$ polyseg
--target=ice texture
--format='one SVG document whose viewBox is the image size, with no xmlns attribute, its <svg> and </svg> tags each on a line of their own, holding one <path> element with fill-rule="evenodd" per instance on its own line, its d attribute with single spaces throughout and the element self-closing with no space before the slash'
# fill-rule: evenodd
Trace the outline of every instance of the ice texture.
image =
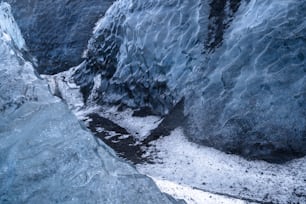
<svg viewBox="0 0 306 204">
<path fill-rule="evenodd" d="M 2 4 L 0 16 L 1 28 L 0 26 L 1 31 L 0 35 L 2 40 L 11 43 L 11 45 L 14 44 L 20 50 L 25 49 L 26 47 L 25 42 L 19 29 L 18 25 L 15 22 L 14 24 L 14 19 L 12 15 L 10 15 L 11 10 L 10 6 L 5 5 L 7 4 Z"/>
<path fill-rule="evenodd" d="M 180 1 L 182 0 L 164 1 L 121 0 L 114 3 L 111 8 L 107 11 L 104 17 L 98 21 L 92 37 L 89 42 L 87 54 L 87 61 L 80 67 L 76 71 L 74 75 L 75 82 L 83 87 L 83 92 L 89 102 L 94 101 L 113 104 L 120 103 L 134 108 L 141 107 L 149 107 L 154 113 L 163 114 L 167 114 L 172 107 L 179 101 L 181 89 L 183 89 L 189 74 L 198 67 L 205 38 L 200 37 L 206 35 L 202 27 L 206 29 L 208 22 L 208 12 L 203 11 L 208 7 L 205 1 L 198 0 Z"/>
<path fill-rule="evenodd" d="M 98 21 L 92 37 L 89 42 L 86 60 L 74 70 L 73 79 L 81 87 L 86 105 L 107 103 L 124 105 L 134 108 L 149 108 L 154 114 L 167 115 L 181 99 L 185 100 L 185 113 L 187 120 L 184 126 L 185 132 L 190 139 L 199 143 L 215 147 L 226 152 L 235 153 L 251 158 L 255 158 L 278 162 L 305 155 L 306 151 L 306 106 L 305 99 L 306 81 L 305 77 L 306 29 L 305 5 L 304 1 L 285 0 L 275 1 L 234 1 L 227 0 L 219 1 L 183 0 L 161 1 L 119 0 L 112 5 L 103 18 Z"/>
<path fill-rule="evenodd" d="M 11 4 L 14 16 L 22 32 L 31 53 L 33 55 L 37 58 L 38 67 L 35 67 L 39 73 L 52 74 L 65 70 L 82 62 L 82 56 L 92 32 L 95 23 L 103 16 L 105 12 L 115 0 L 80 0 L 76 1 L 66 0 L 4 0 Z"/>
<path fill-rule="evenodd" d="M 73 77 L 76 83 L 82 87 L 82 91 L 88 103 L 94 102 L 126 105 L 133 108 L 146 108 L 156 114 L 166 115 L 181 99 L 190 75 L 203 66 L 205 59 L 204 53 L 210 52 L 222 44 L 223 33 L 240 5 L 240 0 L 188 0 L 155 1 L 127 0 L 121 0 L 114 3 L 96 25 L 86 53 L 86 61 L 75 72 Z"/>
<path fill-rule="evenodd" d="M 0 184 L 0 203 L 119 203 L 176 203 L 176 201 L 166 195 L 161 193 L 152 180 L 145 176 L 140 174 L 129 164 L 119 159 L 112 150 L 103 143 L 95 139 L 76 119 L 60 99 L 51 95 L 45 82 L 36 76 L 31 64 L 23 59 L 23 55 L 18 48 L 25 49 L 20 32 L 10 12 L 10 6 L 6 3 L 0 3 Z"/>
<path fill-rule="evenodd" d="M 243 5 L 224 38 L 223 46 L 210 55 L 206 62 L 206 67 L 194 76 L 191 88 L 192 93 L 187 97 L 185 110 L 188 115 L 188 123 L 186 123 L 185 132 L 195 141 L 232 153 L 237 153 L 252 158 L 264 159 L 270 161 L 281 162 L 299 156 L 305 155 L 306 151 L 306 40 L 306 17 L 304 13 L 306 6 L 304 1 L 252 1 Z"/>
</svg>

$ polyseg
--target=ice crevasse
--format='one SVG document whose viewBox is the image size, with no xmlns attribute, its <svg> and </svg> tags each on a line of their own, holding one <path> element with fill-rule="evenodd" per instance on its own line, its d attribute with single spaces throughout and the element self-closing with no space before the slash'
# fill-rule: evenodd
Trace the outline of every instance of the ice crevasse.
<svg viewBox="0 0 306 204">
<path fill-rule="evenodd" d="M 70 112 L 65 104 L 55 97 L 51 95 L 45 82 L 35 74 L 32 64 L 23 58 L 27 48 L 18 27 L 11 14 L 10 7 L 7 3 L 0 3 L 0 184 L 0 203 L 121 203 L 177 203 L 172 198 L 160 192 L 151 179 L 138 173 L 132 166 L 119 159 L 112 150 L 103 143 L 95 139 L 78 121 Z"/>
</svg>

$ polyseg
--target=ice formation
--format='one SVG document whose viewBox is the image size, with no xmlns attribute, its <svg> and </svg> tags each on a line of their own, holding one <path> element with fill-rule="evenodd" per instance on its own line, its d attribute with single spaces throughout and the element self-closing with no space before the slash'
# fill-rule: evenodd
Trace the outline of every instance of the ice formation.
<svg viewBox="0 0 306 204">
<path fill-rule="evenodd" d="M 223 46 L 210 55 L 205 64 L 204 68 L 193 77 L 194 82 L 190 88 L 190 92 L 185 107 L 188 118 L 185 130 L 191 138 L 201 143 L 218 148 L 227 152 L 236 153 L 249 157 L 263 159 L 270 161 L 281 162 L 299 156 L 305 155 L 306 151 L 306 43 L 306 17 L 304 13 L 306 6 L 303 1 L 257 1 L 253 0 L 242 6 L 231 26 L 224 36 Z"/>
<path fill-rule="evenodd" d="M 174 106 L 178 101 L 178 93 L 176 93 L 177 86 L 183 85 L 194 66 L 194 58 L 200 53 L 202 46 L 197 42 L 201 29 L 198 23 L 202 6 L 200 0 L 184 1 L 133 1 L 119 1 L 115 2 L 102 19 L 97 24 L 93 36 L 89 42 L 87 54 L 87 62 L 77 70 L 74 76 L 76 83 L 82 86 L 85 93 L 91 92 L 89 100 L 100 100 L 107 103 L 120 103 L 132 107 L 150 107 L 154 112 L 164 114 L 168 112 L 170 107 Z M 91 91 L 95 82 L 96 88 Z"/>
<path fill-rule="evenodd" d="M 163 1 L 120 0 L 115 2 L 97 24 L 89 44 L 85 61 L 74 70 L 73 79 L 80 86 L 87 104 L 122 104 L 136 109 L 149 108 L 155 114 L 166 115 L 184 97 L 186 121 L 184 128 L 189 138 L 199 143 L 215 147 L 227 152 L 240 154 L 246 157 L 264 159 L 269 161 L 280 162 L 306 154 L 305 74 L 305 16 L 303 12 L 305 8 L 303 1 L 238 1 L 205 1 L 197 0 L 187 1 L 181 0 Z"/>
<path fill-rule="evenodd" d="M 103 143 L 95 139 L 87 130 L 83 128 L 61 100 L 51 95 L 45 82 L 35 75 L 32 64 L 23 59 L 23 54 L 19 51 L 25 48 L 25 44 L 18 28 L 10 12 L 10 6 L 6 3 L 0 3 L 0 184 L 0 203 L 119 203 L 177 203 L 173 199 L 160 192 L 152 180 L 145 176 L 140 174 L 130 165 L 119 159 L 110 148 Z"/>
<path fill-rule="evenodd" d="M 39 73 L 50 74 L 58 73 L 82 62 L 82 55 L 84 50 L 91 35 L 93 27 L 97 20 L 103 16 L 105 12 L 114 1 L 115 0 L 80 0 L 76 1 L 66 0 L 29 0 L 25 1 L 17 0 L 3 0 L 11 4 L 13 14 L 21 30 L 29 48 L 29 52 L 37 58 L 37 64 L 36 69 Z"/>
<path fill-rule="evenodd" d="M 184 129 L 189 138 L 196 142 L 217 148 L 227 152 L 240 154 L 247 157 L 279 162 L 305 155 L 306 148 L 305 57 L 305 16 L 303 12 L 305 5 L 303 1 L 287 0 L 274 1 L 238 0 L 118 0 L 113 3 L 102 18 L 97 22 L 85 53 L 85 59 L 80 65 L 73 68 L 64 77 L 66 81 L 75 82 L 81 88 L 85 105 L 108 104 L 126 106 L 136 109 L 142 109 L 154 114 L 167 115 L 180 101 L 184 100 L 185 123 Z M 80 62 L 79 54 L 85 46 L 78 46 L 74 49 L 73 39 L 84 42 L 91 34 L 84 36 L 80 30 L 87 30 L 93 27 L 92 18 L 84 15 L 86 22 L 82 22 L 86 2 L 82 1 L 78 4 L 72 4 L 67 1 L 60 1 L 64 4 L 53 4 L 47 1 L 41 3 L 31 0 L 36 10 L 21 9 L 18 16 L 27 36 L 33 30 L 33 37 L 26 37 L 30 48 L 45 46 L 44 41 L 33 42 L 39 34 L 52 48 L 49 54 L 33 53 L 37 57 L 43 56 L 44 60 L 57 64 L 57 56 L 66 56 L 58 53 L 73 54 L 72 61 Z M 53 8 L 66 4 L 73 14 L 81 7 L 74 22 L 69 12 L 60 8 L 56 18 L 51 18 L 42 22 L 36 17 L 41 15 L 47 5 L 51 5 L 46 15 L 51 15 Z M 111 0 L 98 5 L 102 15 L 112 2 Z M 15 10 L 24 6 L 22 1 L 12 1 Z M 68 28 L 75 28 L 66 30 L 61 25 L 62 20 L 69 24 Z M 54 39 L 54 33 L 62 29 L 66 31 Z M 28 12 L 34 12 L 33 19 L 24 18 Z M 41 28 L 35 32 L 32 26 Z M 59 46 L 58 41 L 66 42 Z M 95 13 L 94 18 L 99 18 Z M 55 26 L 58 30 L 52 30 Z"/>
<path fill-rule="evenodd" d="M 114 3 L 106 13 L 104 17 L 99 20 L 94 30 L 93 35 L 89 42 L 86 62 L 77 68 L 73 77 L 76 83 L 81 86 L 86 100 L 98 102 L 125 105 L 135 108 L 148 108 L 155 114 L 165 115 L 180 101 L 192 73 L 202 68 L 206 57 L 204 53 L 212 51 L 222 44 L 223 33 L 228 24 L 232 19 L 240 4 L 240 0 L 207 1 L 199 0 L 184 1 L 186 0 L 160 1 L 121 0 Z"/>
</svg>

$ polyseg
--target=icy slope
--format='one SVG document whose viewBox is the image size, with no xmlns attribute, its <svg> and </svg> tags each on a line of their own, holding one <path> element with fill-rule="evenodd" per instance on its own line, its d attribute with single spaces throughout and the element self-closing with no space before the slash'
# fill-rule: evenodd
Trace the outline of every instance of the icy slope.
<svg viewBox="0 0 306 204">
<path fill-rule="evenodd" d="M 117 158 L 112 150 L 102 143 L 98 141 L 86 130 L 82 129 L 76 118 L 71 114 L 66 105 L 57 98 L 51 95 L 46 84 L 35 76 L 32 65 L 24 60 L 17 47 L 24 48 L 24 42 L 10 12 L 10 6 L 5 3 L 0 3 L 0 184 L 0 203 L 121 203 L 175 203 L 175 201 L 160 192 L 152 180 L 138 173 L 133 167 Z"/>
<path fill-rule="evenodd" d="M 223 34 L 231 21 L 240 4 L 240 0 L 189 0 L 159 1 L 121 0 L 115 2 L 98 22 L 89 43 L 85 61 L 75 72 L 73 77 L 76 83 L 81 86 L 86 101 L 99 103 L 122 104 L 134 108 L 145 108 L 156 114 L 166 115 L 182 98 L 189 79 L 197 70 L 202 69 L 207 54 L 222 45 Z"/>
<path fill-rule="evenodd" d="M 207 25 L 208 14 L 202 10 L 206 8 L 207 3 L 198 0 L 184 1 L 160 1 L 122 0 L 114 3 L 102 19 L 98 21 L 92 37 L 88 44 L 87 61 L 74 73 L 74 78 L 77 84 L 81 85 L 85 96 L 89 95 L 89 101 L 96 101 L 106 103 L 120 103 L 134 108 L 143 107 L 149 107 L 153 113 L 165 114 L 179 101 L 181 88 L 183 89 L 189 74 L 199 63 L 201 51 L 203 46 L 199 41 L 205 42 L 199 37 L 205 34 L 199 23 L 203 20 L 202 24 Z"/>
<path fill-rule="evenodd" d="M 190 87 L 191 93 L 186 101 L 185 111 L 188 115 L 188 122 L 184 129 L 193 140 L 212 146 L 227 152 L 237 153 L 249 157 L 279 162 L 299 156 L 305 155 L 306 151 L 306 19 L 305 11 L 306 7 L 305 1 L 286 0 L 280 1 L 254 1 L 243 5 L 224 38 L 223 46 L 210 56 L 204 69 L 194 75 Z M 201 80 L 205 76 L 205 80 Z"/>
<path fill-rule="evenodd" d="M 184 0 L 162 1 L 119 0 L 114 3 L 103 17 L 98 22 L 88 46 L 87 57 L 83 63 L 72 71 L 72 78 L 80 86 L 87 106 L 91 104 L 119 104 L 137 109 L 148 109 L 155 114 L 167 115 L 181 99 L 185 100 L 185 113 L 187 120 L 183 128 L 187 136 L 196 142 L 217 148 L 226 152 L 239 154 L 249 158 L 255 158 L 275 162 L 281 162 L 305 155 L 306 151 L 306 114 L 305 87 L 306 77 L 305 53 L 306 21 L 304 13 L 305 5 L 304 1 L 289 0 L 271 1 L 234 1 L 226 0 L 218 1 Z"/>
</svg>

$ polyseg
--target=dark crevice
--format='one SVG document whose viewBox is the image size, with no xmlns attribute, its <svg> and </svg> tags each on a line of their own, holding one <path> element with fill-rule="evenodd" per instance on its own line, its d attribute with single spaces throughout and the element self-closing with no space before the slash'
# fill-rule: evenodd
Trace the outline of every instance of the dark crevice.
<svg viewBox="0 0 306 204">
<path fill-rule="evenodd" d="M 208 33 L 207 40 L 205 46 L 205 50 L 209 51 L 207 52 L 212 52 L 221 45 L 223 41 L 223 37 L 226 30 L 233 18 L 239 7 L 241 3 L 241 0 L 212 0 L 210 4 L 210 11 L 209 18 Z"/>
</svg>

